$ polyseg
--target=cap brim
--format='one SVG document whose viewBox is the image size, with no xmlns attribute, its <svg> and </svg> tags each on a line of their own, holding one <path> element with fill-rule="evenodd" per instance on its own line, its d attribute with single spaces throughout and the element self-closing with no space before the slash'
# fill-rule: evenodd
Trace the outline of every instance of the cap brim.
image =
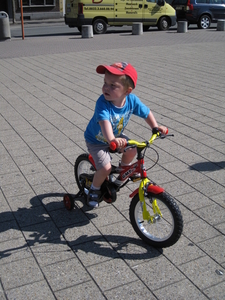
<svg viewBox="0 0 225 300">
<path fill-rule="evenodd" d="M 104 65 L 100 65 L 96 68 L 96 72 L 100 74 L 105 74 L 106 69 L 107 70 L 111 73 L 115 75 L 123 75 L 125 74 L 118 69 L 112 66 Z"/>
</svg>

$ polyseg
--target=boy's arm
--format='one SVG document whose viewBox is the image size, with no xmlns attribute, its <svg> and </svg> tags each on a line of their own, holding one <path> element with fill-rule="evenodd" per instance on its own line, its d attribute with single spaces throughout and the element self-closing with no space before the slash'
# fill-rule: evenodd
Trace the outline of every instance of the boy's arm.
<svg viewBox="0 0 225 300">
<path fill-rule="evenodd" d="M 115 139 L 115 135 L 114 137 L 112 126 L 111 123 L 107 120 L 101 120 L 103 121 L 99 121 L 99 124 L 101 128 L 102 133 L 104 137 L 107 141 L 109 143 L 113 140 Z"/>
<path fill-rule="evenodd" d="M 117 145 L 119 148 L 122 147 L 126 146 L 126 139 L 122 138 L 115 138 L 112 127 L 111 123 L 107 120 L 98 121 L 101 128 L 102 134 L 107 141 L 109 145 L 111 141 L 115 141 Z"/>
<path fill-rule="evenodd" d="M 156 127 L 158 128 L 158 125 L 156 120 L 152 112 L 150 111 L 146 119 L 145 120 L 152 129 Z"/>
<path fill-rule="evenodd" d="M 157 122 L 152 112 L 150 111 L 147 118 L 145 120 L 151 128 L 151 129 L 155 128 L 159 128 L 157 129 L 164 134 L 167 134 L 168 130 L 167 127 L 163 126 L 158 126 Z"/>
</svg>

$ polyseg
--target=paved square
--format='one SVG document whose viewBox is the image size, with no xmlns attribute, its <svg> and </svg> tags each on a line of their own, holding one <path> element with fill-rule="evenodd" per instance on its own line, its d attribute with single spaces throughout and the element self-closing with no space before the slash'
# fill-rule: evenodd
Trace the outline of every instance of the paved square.
<svg viewBox="0 0 225 300">
<path fill-rule="evenodd" d="M 193 29 L 184 34 L 171 30 L 167 32 L 149 31 L 140 36 L 133 36 L 129 33 L 120 32 L 97 35 L 92 39 L 83 39 L 79 36 L 26 37 L 24 41 L 15 38 L 10 41 L 0 43 L 0 210 L 0 299 L 110 299 L 225 299 L 225 171 L 225 55 L 225 34 L 212 28 L 208 30 Z M 167 126 L 174 137 L 154 144 L 160 155 L 159 164 L 149 172 L 149 177 L 161 185 L 177 200 L 184 218 L 184 231 L 178 243 L 168 249 L 155 249 L 146 245 L 138 238 L 129 222 L 129 195 L 133 189 L 131 184 L 118 195 L 118 199 L 112 206 L 102 203 L 98 209 L 91 211 L 78 199 L 75 209 L 69 213 L 64 207 L 62 201 L 65 192 L 77 193 L 78 189 L 74 181 L 73 165 L 77 156 L 86 151 L 83 133 L 92 114 L 103 83 L 103 77 L 95 72 L 96 65 L 104 63 L 112 63 L 117 61 L 128 61 L 136 67 L 138 74 L 138 83 L 134 92 L 152 109 L 159 123 Z M 134 139 L 145 140 L 150 138 L 151 133 L 146 123 L 133 116 L 127 128 L 128 135 Z M 149 152 L 146 164 L 150 165 L 153 152 Z"/>
</svg>

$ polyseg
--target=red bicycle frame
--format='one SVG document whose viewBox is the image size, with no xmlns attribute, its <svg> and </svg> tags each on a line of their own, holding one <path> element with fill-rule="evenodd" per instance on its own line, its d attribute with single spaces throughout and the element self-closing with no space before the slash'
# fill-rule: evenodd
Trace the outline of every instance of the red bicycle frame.
<svg viewBox="0 0 225 300">
<path fill-rule="evenodd" d="M 141 158 L 132 164 L 128 166 L 120 166 L 119 168 L 120 170 L 118 179 L 125 182 L 128 178 L 132 177 L 132 176 L 134 173 L 141 174 L 141 175 L 140 179 L 143 181 L 147 178 L 147 174 L 146 170 L 144 166 L 144 158 Z M 147 192 L 154 194 L 159 194 L 163 192 L 165 190 L 157 185 L 149 184 L 147 188 Z M 139 192 L 139 188 L 138 188 L 130 194 L 129 197 L 133 197 Z M 93 165 L 96 168 L 93 158 L 90 153 L 89 156 L 89 160 Z"/>
</svg>

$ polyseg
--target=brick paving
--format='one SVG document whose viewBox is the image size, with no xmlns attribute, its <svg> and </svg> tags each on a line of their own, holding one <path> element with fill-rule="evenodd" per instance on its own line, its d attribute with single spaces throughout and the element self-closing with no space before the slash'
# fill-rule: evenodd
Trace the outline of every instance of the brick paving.
<svg viewBox="0 0 225 300">
<path fill-rule="evenodd" d="M 132 36 L 130 32 L 110 33 L 83 40 L 79 35 L 69 35 L 27 38 L 23 41 L 17 38 L 0 43 L 0 186 L 0 299 L 110 299 L 221 299 L 225 299 L 225 178 L 224 174 L 225 160 L 225 67 L 225 34 L 214 29 L 205 30 L 190 30 L 186 33 L 150 31 L 140 36 Z M 154 143 L 160 155 L 159 164 L 149 173 L 149 177 L 161 185 L 176 199 L 184 217 L 184 230 L 181 238 L 174 246 L 164 249 L 155 249 L 144 244 L 136 235 L 129 221 L 129 195 L 132 185 L 121 191 L 116 202 L 112 206 L 102 202 L 97 210 L 89 210 L 79 198 L 74 209 L 71 213 L 64 208 L 62 200 L 65 192 L 74 193 L 78 192 L 73 173 L 73 165 L 77 156 L 86 150 L 83 134 L 88 121 L 92 116 L 96 100 L 101 92 L 103 77 L 94 71 L 99 63 L 111 63 L 116 61 L 129 61 L 136 67 L 139 77 L 135 93 L 151 108 L 160 124 L 167 125 L 175 137 Z M 129 136 L 143 141 L 151 136 L 146 123 L 133 116 L 126 131 Z"/>
</svg>

